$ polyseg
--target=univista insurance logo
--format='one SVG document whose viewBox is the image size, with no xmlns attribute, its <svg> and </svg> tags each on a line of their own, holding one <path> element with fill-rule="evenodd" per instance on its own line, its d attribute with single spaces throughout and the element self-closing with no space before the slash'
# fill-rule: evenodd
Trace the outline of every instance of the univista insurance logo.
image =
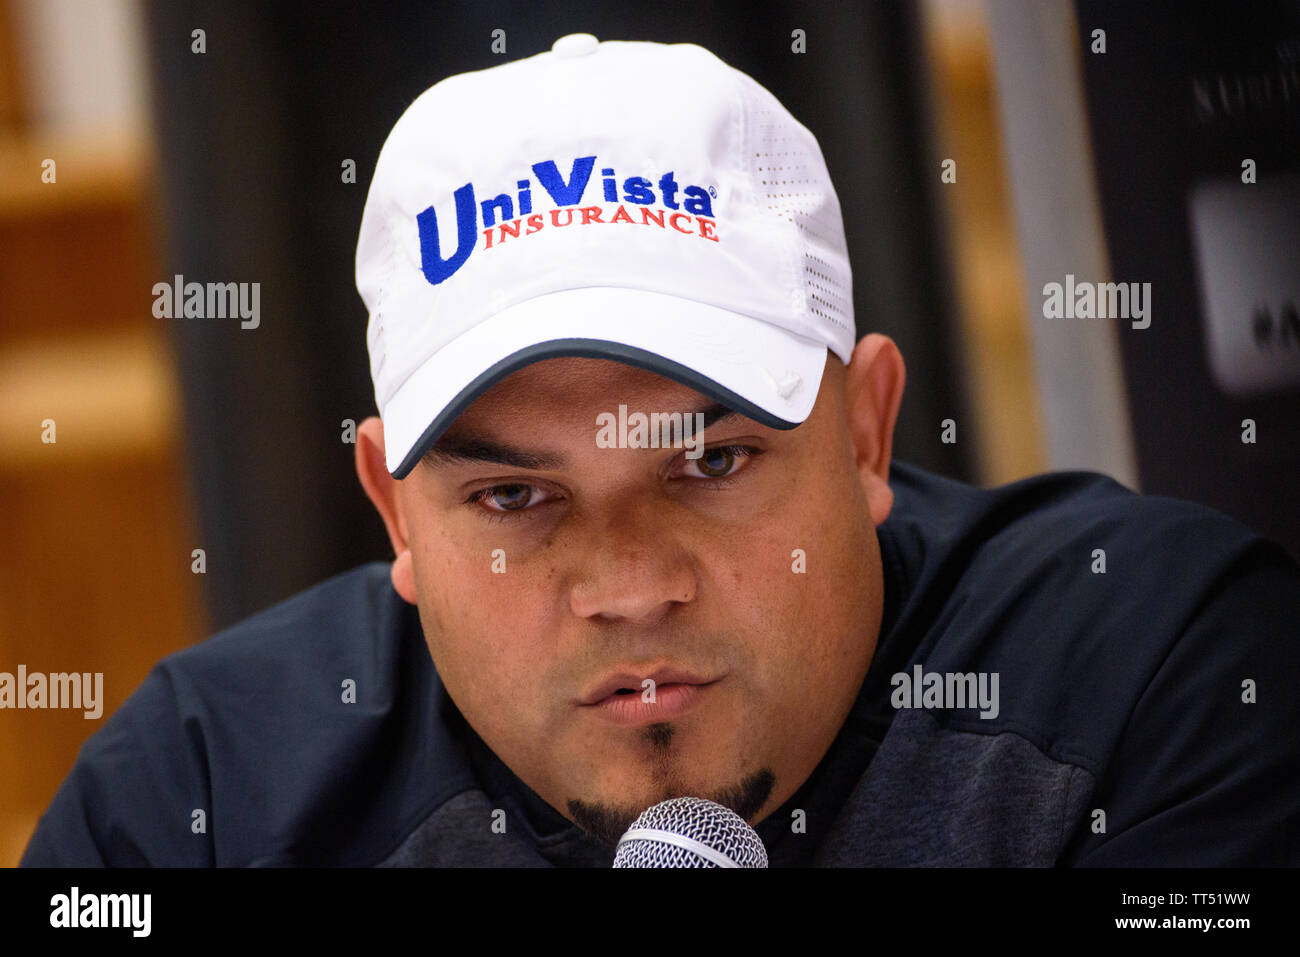
<svg viewBox="0 0 1300 957">
<path fill-rule="evenodd" d="M 473 182 L 454 190 L 457 246 L 453 255 L 443 257 L 437 213 L 431 205 L 417 216 L 423 272 L 429 283 L 436 285 L 451 277 L 480 245 L 489 251 L 505 243 L 543 230 L 575 226 L 610 225 L 657 228 L 720 243 L 712 210 L 716 189 L 692 185 L 680 186 L 672 171 L 664 172 L 656 182 L 641 175 L 623 179 L 621 200 L 614 167 L 600 169 L 603 205 L 582 205 L 595 167 L 596 156 L 575 157 L 567 180 L 553 159 L 531 165 L 536 181 L 555 205 L 546 213 L 533 211 L 531 179 L 517 179 L 515 196 L 505 192 L 477 202 Z"/>
</svg>

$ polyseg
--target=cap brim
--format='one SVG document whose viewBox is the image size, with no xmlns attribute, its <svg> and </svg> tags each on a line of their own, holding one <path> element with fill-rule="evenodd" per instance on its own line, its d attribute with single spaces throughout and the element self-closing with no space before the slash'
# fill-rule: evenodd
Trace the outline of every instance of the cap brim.
<svg viewBox="0 0 1300 957">
<path fill-rule="evenodd" d="M 815 402 L 828 352 L 827 346 L 762 321 L 703 303 L 635 288 L 586 287 L 547 294 L 510 306 L 479 323 L 438 350 L 402 384 L 383 410 L 387 470 L 397 479 L 404 478 L 459 415 L 480 395 L 521 367 L 546 359 L 569 356 L 611 359 L 648 370 L 681 383 L 768 427 L 790 430 L 807 419 Z"/>
</svg>

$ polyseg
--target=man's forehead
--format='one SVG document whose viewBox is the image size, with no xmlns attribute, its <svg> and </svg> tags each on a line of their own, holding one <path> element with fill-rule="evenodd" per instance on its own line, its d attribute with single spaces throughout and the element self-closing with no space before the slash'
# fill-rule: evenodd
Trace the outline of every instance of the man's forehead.
<svg viewBox="0 0 1300 957">
<path fill-rule="evenodd" d="M 518 370 L 486 392 L 459 416 L 422 458 L 425 466 L 436 467 L 457 464 L 491 463 L 529 469 L 562 468 L 569 464 L 568 454 L 562 450 L 565 434 L 576 425 L 595 434 L 596 416 L 605 413 L 626 412 L 700 414 L 698 429 L 733 419 L 751 420 L 690 387 L 648 371 L 612 360 L 567 357 L 540 361 Z"/>
<path fill-rule="evenodd" d="M 641 412 L 693 411 L 709 405 L 713 400 L 689 386 L 648 370 L 615 360 L 584 357 L 560 357 L 532 363 L 515 371 L 478 397 L 449 427 L 448 434 L 463 428 L 490 424 L 506 416 L 557 420 L 604 411 L 616 412 L 620 403 Z"/>
</svg>

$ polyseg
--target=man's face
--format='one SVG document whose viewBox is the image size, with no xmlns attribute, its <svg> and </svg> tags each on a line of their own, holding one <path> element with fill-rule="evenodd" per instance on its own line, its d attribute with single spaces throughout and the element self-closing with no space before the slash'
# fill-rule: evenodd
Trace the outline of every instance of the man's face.
<svg viewBox="0 0 1300 957">
<path fill-rule="evenodd" d="M 831 356 L 812 416 L 793 431 L 777 431 L 735 414 L 707 426 L 700 458 L 687 457 L 688 448 L 609 448 L 597 443 L 599 414 L 688 412 L 714 407 L 712 399 L 673 381 L 608 359 L 563 358 L 532 363 L 496 385 L 459 416 L 433 453 L 396 486 L 396 509 L 410 553 L 410 574 L 431 656 L 449 694 L 475 731 L 515 774 L 564 815 L 611 844 L 644 808 L 670 797 L 694 794 L 728 804 L 755 824 L 791 796 L 821 760 L 853 704 L 874 651 L 881 615 L 882 578 L 877 540 L 860 461 L 846 421 L 843 363 Z M 653 702 L 644 682 L 656 679 Z"/>
</svg>

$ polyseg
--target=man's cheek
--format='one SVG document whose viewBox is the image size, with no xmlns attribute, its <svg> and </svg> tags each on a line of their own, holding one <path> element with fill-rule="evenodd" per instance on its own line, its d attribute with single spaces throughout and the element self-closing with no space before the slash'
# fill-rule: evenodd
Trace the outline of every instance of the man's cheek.
<svg viewBox="0 0 1300 957">
<path fill-rule="evenodd" d="M 729 570 L 725 578 L 732 590 L 733 607 L 752 607 L 762 620 L 798 618 L 807 613 L 810 606 L 820 604 L 828 557 L 823 553 L 813 535 L 800 529 L 782 527 L 746 537 L 743 549 L 729 548 L 725 556 L 717 556 L 716 560 Z"/>
<path fill-rule="evenodd" d="M 842 577 L 836 569 L 845 560 L 841 542 L 827 536 L 823 532 L 797 528 L 770 539 L 766 551 L 767 555 L 759 569 L 763 581 L 756 594 L 757 608 L 771 629 L 768 656 L 780 664 L 788 682 L 823 671 L 828 657 L 836 657 L 835 646 L 843 630 L 841 602 L 844 598 Z M 859 581 L 855 587 L 863 588 L 866 581 Z"/>
</svg>

